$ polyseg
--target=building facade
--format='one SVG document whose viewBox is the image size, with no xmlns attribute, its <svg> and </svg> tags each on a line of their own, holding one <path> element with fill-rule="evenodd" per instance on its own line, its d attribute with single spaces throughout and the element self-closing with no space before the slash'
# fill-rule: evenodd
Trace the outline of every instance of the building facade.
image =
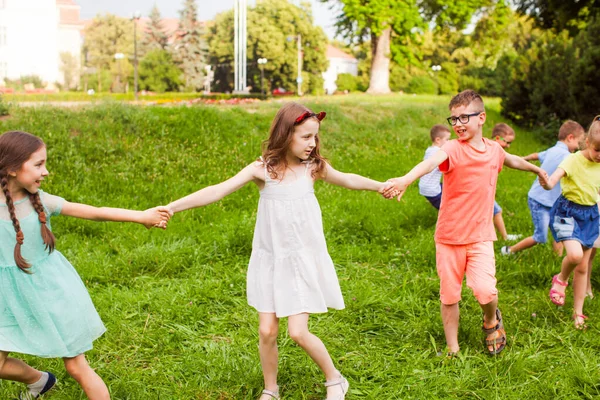
<svg viewBox="0 0 600 400">
<path fill-rule="evenodd" d="M 83 26 L 79 18 L 80 8 L 73 0 L 0 0 L 0 78 L 17 79 L 26 75 L 36 75 L 49 84 L 56 82 L 64 84 L 64 63 L 61 59 L 61 53 L 69 53 L 74 59 L 73 63 L 79 71 L 81 47 L 81 36 L 80 32 Z M 70 73 L 78 73 L 77 70 Z"/>
<path fill-rule="evenodd" d="M 327 94 L 333 94 L 337 89 L 336 81 L 339 74 L 346 73 L 356 76 L 358 75 L 358 61 L 356 58 L 333 46 L 328 45 L 326 56 L 329 61 L 329 67 L 326 72 L 323 73 L 324 83 L 324 89 Z"/>
</svg>

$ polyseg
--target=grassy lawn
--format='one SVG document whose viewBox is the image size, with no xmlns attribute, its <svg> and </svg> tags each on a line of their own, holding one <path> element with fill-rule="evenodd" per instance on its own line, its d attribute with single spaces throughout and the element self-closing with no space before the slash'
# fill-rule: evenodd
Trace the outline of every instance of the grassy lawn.
<svg viewBox="0 0 600 400">
<path fill-rule="evenodd" d="M 549 282 L 561 263 L 548 246 L 535 248 L 511 258 L 497 258 L 499 298 L 510 343 L 501 355 L 493 359 L 484 353 L 480 308 L 466 286 L 461 304 L 460 357 L 451 361 L 436 355 L 445 348 L 440 316 L 433 236 L 437 215 L 413 184 L 400 204 L 370 192 L 355 192 L 321 183 L 315 186 L 322 210 L 329 251 L 335 262 L 347 309 L 311 317 L 311 330 L 325 342 L 336 364 L 351 383 L 350 399 L 427 399 L 450 398 L 506 399 L 566 399 L 595 398 L 600 395 L 598 319 L 600 315 L 599 299 L 585 303 L 590 327 L 585 333 L 572 329 L 572 294 L 569 286 L 565 309 L 557 309 L 548 299 Z M 52 221 L 59 248 L 81 275 L 108 330 L 88 355 L 90 362 L 107 383 L 114 399 L 257 399 L 263 387 L 258 355 L 257 314 L 246 302 L 245 281 L 258 200 L 257 189 L 249 185 L 216 204 L 176 215 L 165 232 L 130 224 L 100 223 L 59 216 Z M 12 117 L 0 122 L 0 131 L 21 129 L 42 137 L 48 146 L 50 176 L 42 189 L 70 200 L 94 205 L 143 209 L 164 203 L 229 177 L 257 158 L 279 103 L 272 101 L 236 107 L 135 107 L 109 103 L 72 110 L 53 108 L 12 108 Z M 449 97 L 403 96 L 356 96 L 302 99 L 314 110 L 328 112 L 322 127 L 323 153 L 337 169 L 383 180 L 403 174 L 422 159 L 432 124 L 445 122 Z M 324 399 L 323 375 L 303 351 L 290 340 L 283 320 L 280 327 L 280 387 L 285 399 Z M 535 175 L 507 169 L 500 174 L 497 196 L 509 233 L 531 234 L 533 230 L 525 198 Z M 56 372 L 61 383 L 49 399 L 83 399 L 80 388 L 65 372 L 61 360 L 25 357 L 35 367 Z M 511 153 L 525 155 L 545 147 L 532 133 L 518 129 Z M 486 136 L 496 122 L 501 122 L 498 99 L 487 100 Z M 0 399 L 13 398 L 23 385 L 0 380 Z"/>
</svg>

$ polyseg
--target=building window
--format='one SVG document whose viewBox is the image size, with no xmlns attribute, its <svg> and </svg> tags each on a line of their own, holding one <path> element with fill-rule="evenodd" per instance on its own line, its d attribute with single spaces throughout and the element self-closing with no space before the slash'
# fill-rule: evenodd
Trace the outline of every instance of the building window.
<svg viewBox="0 0 600 400">
<path fill-rule="evenodd" d="M 7 28 L 5 27 L 0 26 L 0 46 L 5 46 L 7 43 Z M 3 0 L 0 0 L 1 1 Z"/>
</svg>

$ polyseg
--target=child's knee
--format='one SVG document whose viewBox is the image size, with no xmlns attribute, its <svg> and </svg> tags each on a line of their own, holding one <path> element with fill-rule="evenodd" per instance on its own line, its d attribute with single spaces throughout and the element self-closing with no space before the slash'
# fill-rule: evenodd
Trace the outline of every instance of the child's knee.
<svg viewBox="0 0 600 400">
<path fill-rule="evenodd" d="M 298 344 L 302 344 L 305 340 L 308 335 L 309 335 L 309 330 L 304 327 L 300 327 L 302 328 L 290 326 L 288 328 L 288 332 L 291 339 Z"/>
<path fill-rule="evenodd" d="M 276 324 L 263 324 L 259 326 L 259 338 L 262 340 L 273 340 L 277 338 L 278 334 L 278 325 Z"/>
<path fill-rule="evenodd" d="M 64 362 L 65 368 L 69 375 L 78 381 L 85 371 L 89 367 L 82 355 L 72 358 L 64 358 Z"/>
<path fill-rule="evenodd" d="M 497 298 L 497 290 L 495 285 L 478 285 L 473 287 L 472 286 L 473 293 L 479 303 L 483 305 L 491 302 Z"/>
</svg>

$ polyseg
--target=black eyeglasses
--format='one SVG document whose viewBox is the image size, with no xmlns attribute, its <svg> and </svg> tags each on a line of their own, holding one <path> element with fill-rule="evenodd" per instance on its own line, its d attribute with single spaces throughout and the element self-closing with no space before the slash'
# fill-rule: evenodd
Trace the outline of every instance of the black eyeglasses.
<svg viewBox="0 0 600 400">
<path fill-rule="evenodd" d="M 483 112 L 477 112 L 475 113 L 467 114 L 463 114 L 456 117 L 452 116 L 447 118 L 448 123 L 453 126 L 455 126 L 459 120 L 462 124 L 466 124 L 469 122 L 470 118 L 471 117 L 480 115 Z"/>
</svg>

